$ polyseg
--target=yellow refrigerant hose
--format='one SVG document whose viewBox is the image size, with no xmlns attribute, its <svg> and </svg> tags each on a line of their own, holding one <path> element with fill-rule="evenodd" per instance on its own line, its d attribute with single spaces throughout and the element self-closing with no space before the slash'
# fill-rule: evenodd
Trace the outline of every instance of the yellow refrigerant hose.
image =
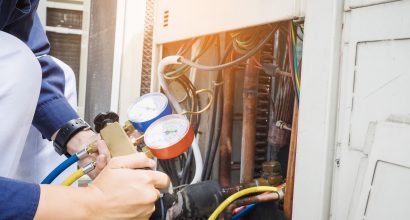
<svg viewBox="0 0 410 220">
<path fill-rule="evenodd" d="M 278 188 L 269 186 L 255 186 L 257 187 L 253 187 L 242 190 L 230 196 L 226 199 L 219 205 L 208 219 L 209 220 L 216 220 L 221 212 L 231 203 L 241 197 L 246 195 L 254 193 L 269 192 L 277 192 L 278 190 Z"/>
<path fill-rule="evenodd" d="M 69 186 L 84 175 L 89 173 L 90 172 L 95 169 L 96 163 L 97 162 L 91 162 L 76 171 L 63 181 L 60 185 L 67 186 Z"/>
<path fill-rule="evenodd" d="M 79 169 L 72 174 L 61 183 L 61 185 L 65 186 L 69 186 L 84 175 L 85 174 L 83 168 L 81 168 Z"/>
</svg>

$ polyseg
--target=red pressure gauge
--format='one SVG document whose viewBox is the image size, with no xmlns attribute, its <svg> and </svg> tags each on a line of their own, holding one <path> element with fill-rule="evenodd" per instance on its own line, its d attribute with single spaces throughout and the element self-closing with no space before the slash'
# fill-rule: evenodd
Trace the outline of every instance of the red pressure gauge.
<svg viewBox="0 0 410 220">
<path fill-rule="evenodd" d="M 160 159 L 170 159 L 176 157 L 180 155 L 188 149 L 192 143 L 194 138 L 194 133 L 192 128 L 188 120 L 185 116 L 177 114 L 173 114 L 162 117 L 149 126 L 144 135 L 144 141 L 146 145 L 150 150 L 154 156 Z"/>
</svg>

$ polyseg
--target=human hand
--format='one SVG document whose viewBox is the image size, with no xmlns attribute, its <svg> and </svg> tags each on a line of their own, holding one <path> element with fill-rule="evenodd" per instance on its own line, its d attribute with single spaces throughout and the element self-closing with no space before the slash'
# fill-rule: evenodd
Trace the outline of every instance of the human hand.
<svg viewBox="0 0 410 220">
<path fill-rule="evenodd" d="M 143 135 L 136 130 L 134 130 L 134 131 L 127 134 L 134 145 L 137 144 L 141 144 L 143 141 Z"/>
<path fill-rule="evenodd" d="M 86 130 L 79 132 L 71 138 L 67 144 L 67 151 L 72 155 L 84 148 L 95 140 L 97 144 L 98 152 L 92 153 L 91 155 L 81 159 L 78 163 L 79 166 L 82 167 L 91 162 L 96 160 L 96 166 L 94 170 L 87 174 L 91 179 L 95 179 L 95 178 L 103 169 L 107 164 L 110 159 L 110 153 L 107 146 L 103 140 L 102 142 L 100 135 L 95 133 L 91 130 Z"/>
<path fill-rule="evenodd" d="M 169 185 L 169 178 L 163 173 L 157 171 L 138 169 L 139 168 L 150 168 L 154 166 L 156 162 L 147 158 L 143 152 L 129 155 L 113 158 L 94 181 L 87 187 L 66 187 L 46 184 L 40 186 L 41 189 L 39 202 L 34 220 L 35 219 L 47 220 L 56 219 L 66 220 L 77 219 L 134 219 L 147 220 L 155 209 L 154 203 L 159 197 L 159 193 L 158 189 L 165 188 Z"/>
<path fill-rule="evenodd" d="M 155 162 L 147 157 L 142 152 L 130 155 L 113 158 L 88 188 L 89 192 L 88 197 L 92 199 L 92 203 L 91 212 L 95 219 L 149 219 L 155 208 L 154 202 L 160 197 L 159 189 L 168 187 L 169 183 L 169 179 L 167 175 L 162 172 L 142 169 L 137 168 L 151 168 L 155 166 Z"/>
</svg>

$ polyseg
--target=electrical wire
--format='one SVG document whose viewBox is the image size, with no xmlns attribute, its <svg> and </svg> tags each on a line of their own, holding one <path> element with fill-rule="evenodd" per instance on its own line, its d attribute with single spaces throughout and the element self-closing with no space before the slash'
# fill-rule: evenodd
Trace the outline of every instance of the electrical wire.
<svg viewBox="0 0 410 220">
<path fill-rule="evenodd" d="M 244 54 L 248 51 L 255 47 L 260 39 L 260 35 L 264 33 L 266 29 L 267 28 L 252 28 L 248 29 L 237 32 L 231 34 L 233 42 L 233 46 L 236 52 L 240 54 Z M 260 34 L 255 34 L 255 33 L 259 33 Z"/>
<path fill-rule="evenodd" d="M 184 110 L 173 95 L 172 95 L 170 91 L 167 83 L 164 77 L 164 75 L 165 67 L 169 65 L 175 64 L 179 64 L 178 59 L 181 56 L 168 56 L 161 60 L 158 65 L 158 79 L 161 86 L 164 92 L 177 113 L 181 113 L 185 111 Z M 202 156 L 199 147 L 198 142 L 196 137 L 195 136 L 192 145 L 193 152 L 195 160 L 195 168 L 196 168 L 194 177 L 191 183 L 195 183 L 200 181 L 202 174 L 203 169 L 203 165 Z"/>
<path fill-rule="evenodd" d="M 296 49 L 296 40 L 294 28 L 293 23 L 292 21 L 289 21 L 289 28 L 287 42 L 288 48 L 288 52 L 289 56 L 288 57 L 289 61 L 289 65 L 292 76 L 292 78 L 294 86 L 295 94 L 297 98 L 298 102 L 299 101 L 300 95 L 300 68 L 298 62 L 297 54 Z"/>
<path fill-rule="evenodd" d="M 184 112 L 181 105 L 178 102 L 172 95 L 169 90 L 167 83 L 165 79 L 171 79 L 180 76 L 177 74 L 184 74 L 180 72 L 182 72 L 183 66 L 179 67 L 176 71 L 164 74 L 166 66 L 174 64 L 183 64 L 205 71 L 217 71 L 225 69 L 240 63 L 244 61 L 258 51 L 270 38 L 274 34 L 279 27 L 275 25 L 268 35 L 256 46 L 239 58 L 233 61 L 215 66 L 207 66 L 195 63 L 196 59 L 192 61 L 185 58 L 181 56 L 172 56 L 166 57 L 162 60 L 160 62 L 158 66 L 158 76 L 160 84 L 164 92 L 167 96 L 178 114 Z M 195 158 L 196 166 L 196 170 L 193 182 L 199 181 L 198 176 L 198 169 L 203 169 L 202 158 L 199 150 L 199 146 L 196 147 L 197 143 L 196 137 L 193 142 L 193 151 Z M 201 162 L 199 163 L 197 161 L 197 157 L 201 157 Z M 211 144 L 214 145 L 215 142 L 212 139 Z M 198 164 L 200 164 L 200 168 L 198 168 Z M 172 78 L 169 77 L 172 75 Z"/>
<path fill-rule="evenodd" d="M 215 89 L 214 95 L 216 100 L 211 112 L 211 120 L 208 132 L 210 134 L 209 137 L 208 144 L 206 148 L 206 153 L 204 165 L 204 171 L 202 176 L 202 180 L 209 180 L 211 175 L 212 169 L 214 162 L 219 143 L 222 117 L 222 107 L 223 103 L 222 94 L 223 90 L 222 85 L 223 84 L 222 77 L 222 71 L 218 71 L 217 81 Z M 232 52 L 233 46 L 231 42 L 226 48 L 219 63 L 224 63 Z"/>
<path fill-rule="evenodd" d="M 176 186 L 180 184 L 186 184 L 190 176 L 192 167 L 191 165 L 193 158 L 193 152 L 191 147 L 187 153 L 185 163 L 180 159 L 181 166 L 181 171 L 179 175 L 175 175 L 175 171 L 176 167 L 169 164 L 161 163 L 161 166 L 165 165 L 167 168 L 163 167 L 165 172 L 170 174 L 172 181 L 173 185 Z M 189 98 L 191 102 L 191 110 L 183 112 L 182 114 L 192 113 L 196 113 L 199 109 L 199 98 L 197 97 L 202 90 L 197 91 L 195 87 L 189 79 L 185 75 L 181 75 L 181 77 L 175 79 L 185 90 L 187 99 Z M 189 114 L 190 123 L 194 130 L 194 133 L 197 134 L 199 127 L 199 122 L 200 116 L 197 114 Z M 180 179 L 178 183 L 175 179 L 179 176 Z"/>
<path fill-rule="evenodd" d="M 188 150 L 186 162 L 182 171 L 181 178 L 181 184 L 187 184 L 189 179 L 190 173 L 191 164 L 193 159 L 193 152 L 192 147 Z"/>
<path fill-rule="evenodd" d="M 230 62 L 214 66 L 209 66 L 196 63 L 192 61 L 181 56 L 178 56 L 178 62 L 185 64 L 203 71 L 217 71 L 228 68 L 232 66 L 236 65 L 244 61 L 255 54 L 257 52 L 267 43 L 279 27 L 275 26 L 274 26 L 272 30 L 267 35 L 258 45 L 250 50 L 245 54 L 239 58 Z"/>
<path fill-rule="evenodd" d="M 187 95 L 189 94 L 190 99 L 192 99 L 191 102 L 191 111 L 198 111 L 200 108 L 200 100 L 198 96 L 195 91 L 197 90 L 190 80 L 184 75 L 180 76 L 177 80 L 181 81 L 181 84 L 185 84 L 186 90 L 188 90 Z M 193 152 L 192 148 L 189 148 L 188 152 L 186 154 L 186 158 L 185 162 L 182 167 L 181 178 L 180 184 L 187 184 L 190 178 L 191 171 L 193 167 L 191 165 L 193 161 Z M 197 134 L 199 129 L 200 123 L 200 115 L 190 115 L 190 121 L 191 125 L 194 129 L 195 136 Z"/>
<path fill-rule="evenodd" d="M 211 106 L 213 102 L 213 94 L 212 90 L 208 89 L 200 89 L 195 92 L 197 96 L 198 95 L 202 93 L 207 93 L 210 101 L 208 103 L 204 108 L 198 111 L 185 111 L 180 114 L 187 115 L 198 115 L 208 110 Z"/>
<path fill-rule="evenodd" d="M 297 98 L 298 101 L 299 99 L 299 95 L 297 82 L 296 78 L 296 74 L 294 68 L 295 68 L 293 62 L 294 62 L 293 55 L 293 50 L 292 45 L 291 34 L 288 34 L 288 38 L 287 42 L 288 48 L 288 57 L 289 67 L 292 77 L 293 85 L 295 93 L 295 95 Z"/>
<path fill-rule="evenodd" d="M 197 61 L 205 52 L 209 49 L 213 42 L 216 37 L 212 35 L 211 37 L 205 36 L 200 47 L 201 48 L 203 48 L 192 58 L 193 62 Z M 188 71 L 189 67 L 189 65 L 180 65 L 178 68 L 173 71 L 165 73 L 165 75 L 164 77 L 169 80 L 178 78 L 180 77 Z"/>
<path fill-rule="evenodd" d="M 257 187 L 253 187 L 242 190 L 230 196 L 221 203 L 215 210 L 208 219 L 209 220 L 216 220 L 220 213 L 231 203 L 237 199 L 243 196 L 255 193 L 266 192 L 277 192 L 278 190 L 278 188 L 269 186 L 255 186 Z"/>
<path fill-rule="evenodd" d="M 218 88 L 217 101 L 214 127 L 209 127 L 214 131 L 212 136 L 214 137 L 212 139 L 210 153 L 207 162 L 205 176 L 202 177 L 206 180 L 209 180 L 211 176 L 215 158 L 219 143 L 221 131 L 222 114 L 222 110 L 223 100 L 222 98 L 223 92 L 221 88 Z"/>
<path fill-rule="evenodd" d="M 199 38 L 194 38 L 190 39 L 187 43 L 186 40 L 181 47 L 179 49 L 176 54 L 180 55 L 184 55 L 192 46 L 198 39 Z"/>
<path fill-rule="evenodd" d="M 158 76 L 159 82 L 164 92 L 177 113 L 181 114 L 181 113 L 186 112 L 171 93 L 168 86 L 167 81 L 166 83 L 165 69 L 168 65 L 181 64 L 178 60 L 179 56 L 168 56 L 161 60 L 158 66 Z M 195 137 L 192 145 L 193 153 L 195 160 L 195 174 L 191 182 L 191 183 L 195 183 L 200 181 L 202 176 L 203 169 L 203 165 L 202 156 L 199 147 L 198 142 L 196 137 Z M 202 49 L 202 51 L 197 57 L 201 55 L 206 51 Z M 172 78 L 179 77 L 179 76 L 172 76 Z M 171 74 L 167 72 L 168 76 Z"/>
</svg>

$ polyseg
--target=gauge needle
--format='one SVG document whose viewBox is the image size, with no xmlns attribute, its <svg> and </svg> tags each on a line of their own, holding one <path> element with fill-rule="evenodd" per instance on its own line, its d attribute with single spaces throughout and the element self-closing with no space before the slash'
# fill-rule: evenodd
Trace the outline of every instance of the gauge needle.
<svg viewBox="0 0 410 220">
<path fill-rule="evenodd" d="M 168 131 L 163 132 L 167 135 L 171 133 L 177 133 L 177 130 L 166 130 Z"/>
</svg>

